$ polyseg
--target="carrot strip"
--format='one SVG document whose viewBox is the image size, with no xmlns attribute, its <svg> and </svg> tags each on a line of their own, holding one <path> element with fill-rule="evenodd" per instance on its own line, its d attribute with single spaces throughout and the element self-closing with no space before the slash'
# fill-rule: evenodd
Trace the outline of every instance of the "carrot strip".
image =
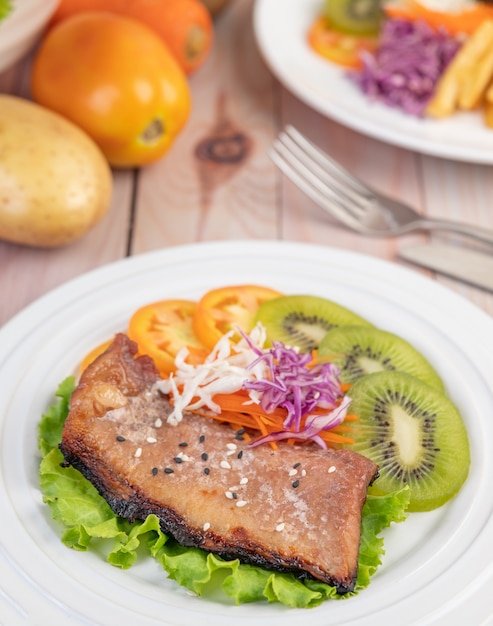
<svg viewBox="0 0 493 626">
<path fill-rule="evenodd" d="M 279 407 L 268 413 L 258 404 L 252 403 L 246 391 L 240 391 L 230 394 L 216 394 L 212 400 L 221 407 L 221 412 L 217 413 L 194 408 L 191 412 L 204 417 L 212 418 L 222 422 L 227 422 L 240 428 L 246 428 L 260 432 L 262 436 L 283 430 L 283 424 L 287 411 Z M 328 431 L 324 431 L 319 434 L 327 444 L 350 444 L 354 443 L 353 439 L 342 434 L 350 432 L 350 428 L 343 423 Z M 351 422 L 358 419 L 354 414 L 347 414 L 345 421 Z M 272 447 L 277 450 L 277 445 L 272 441 Z M 287 442 L 293 444 L 297 440 L 293 439 Z M 318 409 L 317 413 L 325 412 Z"/>
<path fill-rule="evenodd" d="M 472 34 L 484 19 L 493 18 L 493 7 L 484 3 L 478 2 L 471 8 L 466 9 L 460 12 L 450 13 L 431 10 L 426 8 L 418 0 L 406 0 L 404 4 L 385 4 L 384 9 L 387 16 L 391 18 L 402 18 L 414 21 L 419 20 L 423 20 L 433 28 L 437 29 L 441 27 L 446 29 L 451 35 L 466 34 Z"/>
</svg>

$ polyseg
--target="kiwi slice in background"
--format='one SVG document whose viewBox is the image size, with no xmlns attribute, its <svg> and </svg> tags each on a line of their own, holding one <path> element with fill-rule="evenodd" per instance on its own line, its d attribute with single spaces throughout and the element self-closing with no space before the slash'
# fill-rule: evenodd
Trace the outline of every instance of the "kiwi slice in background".
<svg viewBox="0 0 493 626">
<path fill-rule="evenodd" d="M 346 383 L 353 383 L 362 376 L 379 371 L 392 370 L 405 371 L 442 392 L 446 391 L 444 385 L 438 373 L 423 355 L 404 339 L 392 333 L 372 327 L 356 326 L 342 326 L 329 331 L 320 342 L 318 349 L 319 358 L 325 358 L 337 365 L 341 372 L 341 380 Z"/>
<path fill-rule="evenodd" d="M 325 0 L 325 14 L 332 26 L 338 30 L 351 34 L 360 35 L 369 35 L 378 33 L 383 17 L 382 0 Z"/>
<path fill-rule="evenodd" d="M 374 494 L 385 494 L 409 485 L 410 491 L 409 511 L 428 511 L 439 507 L 451 499 L 460 489 L 467 477 L 470 464 L 470 452 L 468 438 L 464 423 L 456 406 L 443 394 L 407 373 L 395 371 L 371 373 L 355 382 L 349 393 L 352 400 L 349 411 L 357 416 L 358 420 L 346 422 L 350 430 L 347 434 L 355 443 L 348 447 L 373 460 L 379 467 L 380 475 L 371 489 Z"/>
<path fill-rule="evenodd" d="M 261 322 L 266 329 L 268 345 L 275 341 L 280 341 L 289 346 L 296 346 L 303 352 L 309 352 L 317 348 L 321 340 L 329 330 L 335 327 L 345 325 L 367 325 L 371 327 L 371 323 L 343 306 L 321 297 L 306 295 L 291 295 L 277 297 L 262 303 L 257 311 L 256 322 Z"/>
</svg>

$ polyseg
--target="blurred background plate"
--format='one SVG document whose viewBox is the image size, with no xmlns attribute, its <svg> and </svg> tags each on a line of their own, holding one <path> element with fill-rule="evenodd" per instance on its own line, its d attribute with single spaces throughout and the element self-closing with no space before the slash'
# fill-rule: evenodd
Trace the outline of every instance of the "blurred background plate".
<svg viewBox="0 0 493 626">
<path fill-rule="evenodd" d="M 303 102 L 324 115 L 354 130 L 388 143 L 430 155 L 463 161 L 489 164 L 493 163 L 493 131 L 484 125 L 481 114 L 477 112 L 457 113 L 440 121 L 416 118 L 400 111 L 369 100 L 345 75 L 344 69 L 324 59 L 311 50 L 307 42 L 307 32 L 312 22 L 322 10 L 324 0 L 264 0 L 256 0 L 254 15 L 254 26 L 257 43 L 266 62 L 279 81 Z"/>
</svg>

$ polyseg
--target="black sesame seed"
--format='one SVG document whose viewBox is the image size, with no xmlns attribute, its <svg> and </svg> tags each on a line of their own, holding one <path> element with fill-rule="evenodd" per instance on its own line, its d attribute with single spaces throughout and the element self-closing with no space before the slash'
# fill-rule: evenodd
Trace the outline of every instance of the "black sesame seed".
<svg viewBox="0 0 493 626">
<path fill-rule="evenodd" d="M 244 441 L 245 438 L 241 435 L 236 434 L 238 435 L 235 436 L 235 440 L 242 441 Z"/>
<path fill-rule="evenodd" d="M 201 456 L 202 460 L 207 461 L 208 459 L 208 454 L 204 452 Z"/>
<path fill-rule="evenodd" d="M 293 488 L 297 488 L 299 486 L 300 482 L 301 481 L 297 480 L 293 482 L 292 485 Z"/>
<path fill-rule="evenodd" d="M 122 435 L 118 435 L 116 438 L 116 440 L 120 442 L 124 442 L 126 439 Z"/>
<path fill-rule="evenodd" d="M 183 459 L 180 457 L 174 457 L 173 461 L 174 460 L 177 464 L 178 462 L 178 464 L 183 462 Z"/>
<path fill-rule="evenodd" d="M 206 467 L 205 469 L 204 467 L 204 474 L 209 475 L 210 473 L 210 468 Z"/>
<path fill-rule="evenodd" d="M 152 469 L 152 473 L 154 476 L 157 475 L 158 471 L 158 468 L 157 467 L 153 467 Z"/>
<path fill-rule="evenodd" d="M 205 435 L 201 435 L 199 438 L 199 442 L 202 443 L 205 441 Z"/>
<path fill-rule="evenodd" d="M 232 494 L 231 494 L 233 499 L 237 499 L 238 497 L 237 493 L 236 492 L 232 492 Z"/>
<path fill-rule="evenodd" d="M 163 469 L 166 474 L 170 474 L 174 473 L 174 470 L 172 468 L 167 467 Z"/>
<path fill-rule="evenodd" d="M 242 458 L 243 454 L 243 450 L 242 450 L 237 454 L 237 458 L 240 459 Z"/>
<path fill-rule="evenodd" d="M 187 447 L 188 445 L 188 443 L 186 442 L 182 442 L 178 444 L 180 448 L 181 447 Z"/>
<path fill-rule="evenodd" d="M 243 428 L 238 430 L 237 429 L 236 434 L 241 436 L 241 435 L 245 434 L 246 430 L 246 429 Z"/>
<path fill-rule="evenodd" d="M 293 467 L 294 469 L 298 468 L 301 464 L 302 463 L 298 462 L 294 464 Z"/>
</svg>

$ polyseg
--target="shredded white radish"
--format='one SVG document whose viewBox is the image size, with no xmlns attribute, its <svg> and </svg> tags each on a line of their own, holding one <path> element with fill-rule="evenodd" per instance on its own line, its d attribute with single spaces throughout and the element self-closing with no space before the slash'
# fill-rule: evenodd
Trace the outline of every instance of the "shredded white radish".
<svg viewBox="0 0 493 626">
<path fill-rule="evenodd" d="M 169 377 L 158 382 L 157 387 L 163 394 L 172 394 L 174 401 L 173 409 L 167 419 L 168 423 L 175 425 L 183 420 L 183 410 L 205 407 L 216 413 L 220 413 L 220 408 L 211 398 L 216 394 L 229 394 L 241 390 L 245 381 L 265 378 L 267 370 L 265 363 L 259 362 L 250 368 L 251 364 L 258 359 L 258 353 L 254 349 L 262 350 L 266 339 L 266 333 L 264 328 L 261 324 L 257 324 L 248 336 L 248 340 L 243 337 L 235 344 L 229 340 L 234 331 L 230 331 L 221 338 L 208 356 L 203 364 L 193 365 L 187 362 L 188 350 L 184 347 L 177 355 L 175 361 L 177 368 Z M 249 394 L 251 402 L 259 403 L 259 393 L 252 390 Z"/>
</svg>

